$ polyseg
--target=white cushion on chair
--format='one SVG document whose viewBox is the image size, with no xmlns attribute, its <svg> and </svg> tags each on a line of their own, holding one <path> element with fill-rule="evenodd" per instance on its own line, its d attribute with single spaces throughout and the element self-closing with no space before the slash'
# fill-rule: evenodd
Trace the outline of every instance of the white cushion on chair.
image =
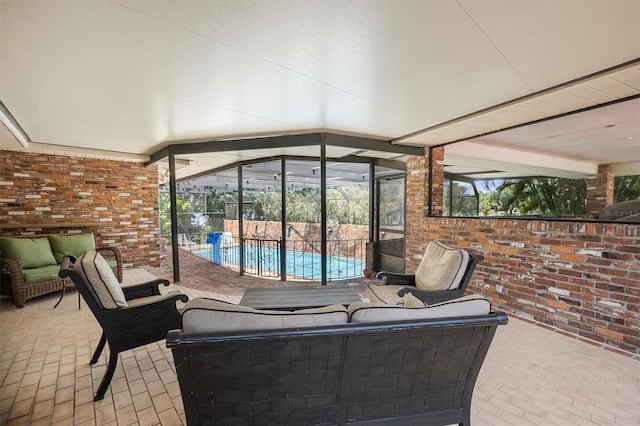
<svg viewBox="0 0 640 426">
<path fill-rule="evenodd" d="M 189 301 L 185 306 L 182 312 L 183 330 L 187 333 L 215 332 L 277 329 L 320 326 L 343 324 L 348 323 L 348 314 L 346 308 L 341 305 L 333 305 L 317 308 L 288 311 L 261 310 L 207 298 L 196 298 Z"/>
<path fill-rule="evenodd" d="M 128 306 L 122 289 L 112 269 L 104 258 L 100 254 L 95 251 L 87 251 L 76 260 L 73 267 L 74 271 L 81 275 L 90 287 L 97 298 L 99 304 L 105 309 L 114 309 Z"/>
<path fill-rule="evenodd" d="M 488 314 L 491 310 L 491 304 L 487 299 L 479 295 L 468 295 L 460 298 L 422 307 L 417 306 L 413 307 L 409 307 L 390 305 L 383 303 L 375 303 L 357 302 L 349 305 L 348 310 L 351 323 L 399 321 L 474 316 Z"/>
<path fill-rule="evenodd" d="M 433 239 L 428 245 L 423 258 L 415 274 L 415 285 L 417 289 L 434 291 L 455 289 L 459 287 L 467 267 L 469 260 L 469 254 L 464 250 L 453 248 Z"/>
</svg>

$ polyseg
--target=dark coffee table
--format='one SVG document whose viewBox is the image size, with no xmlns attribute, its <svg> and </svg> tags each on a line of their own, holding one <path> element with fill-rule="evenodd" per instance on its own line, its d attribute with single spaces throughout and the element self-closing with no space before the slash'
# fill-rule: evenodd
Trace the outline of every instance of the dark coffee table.
<svg viewBox="0 0 640 426">
<path fill-rule="evenodd" d="M 244 294 L 239 304 L 257 309 L 284 310 L 291 310 L 320 307 L 335 304 L 340 304 L 346 306 L 352 303 L 361 301 L 360 297 L 355 293 L 351 287 L 343 285 L 327 285 L 323 286 L 303 287 L 279 287 L 257 288 L 247 289 Z"/>
</svg>

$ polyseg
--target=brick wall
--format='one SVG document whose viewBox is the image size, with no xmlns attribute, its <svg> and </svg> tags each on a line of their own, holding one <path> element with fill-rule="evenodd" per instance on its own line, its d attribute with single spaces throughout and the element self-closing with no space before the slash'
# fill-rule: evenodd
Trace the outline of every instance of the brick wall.
<svg viewBox="0 0 640 426">
<path fill-rule="evenodd" d="M 597 175 L 587 179 L 587 195 L 585 216 L 593 218 L 598 218 L 605 206 L 614 203 L 614 194 L 615 176 L 611 171 L 611 165 L 599 165 Z"/>
<path fill-rule="evenodd" d="M 430 239 L 435 239 L 482 254 L 486 259 L 476 268 L 469 291 L 484 294 L 499 309 L 554 326 L 574 335 L 584 337 L 634 353 L 640 353 L 640 225 L 605 223 L 590 221 L 526 220 L 495 218 L 458 218 L 428 217 L 424 212 L 428 189 L 424 184 L 426 172 L 414 169 L 427 163 L 416 158 L 408 163 L 407 184 L 407 201 L 406 272 L 415 272 Z"/>
<path fill-rule="evenodd" d="M 13 229 L 0 229 L 0 236 L 35 236 L 53 233 L 70 233 L 93 232 L 98 245 L 113 245 L 122 249 L 125 266 L 160 265 L 157 166 L 145 167 L 137 163 L 4 151 L 0 151 L 0 223 L 5 224 L 32 224 L 65 225 L 59 228 L 51 227 L 36 227 Z M 71 226 L 79 223 L 96 224 L 91 226 Z"/>
</svg>

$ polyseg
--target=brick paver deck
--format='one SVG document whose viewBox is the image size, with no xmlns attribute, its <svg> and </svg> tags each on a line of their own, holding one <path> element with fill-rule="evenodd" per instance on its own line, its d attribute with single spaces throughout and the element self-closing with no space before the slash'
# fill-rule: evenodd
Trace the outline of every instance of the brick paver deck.
<svg viewBox="0 0 640 426">
<path fill-rule="evenodd" d="M 122 353 L 114 378 L 104 400 L 94 403 L 92 398 L 106 368 L 106 355 L 94 366 L 89 366 L 89 359 L 102 331 L 85 304 L 78 311 L 76 293 L 72 289 L 57 309 L 52 309 L 59 295 L 53 294 L 28 301 L 25 309 L 17 309 L 10 298 L 0 297 L 0 425 L 123 425 L 146 424 L 184 425 L 184 412 L 171 352 L 160 342 Z M 637 358 L 622 355 L 516 318 L 510 318 L 510 324 L 500 328 L 481 371 L 473 398 L 473 425 L 640 425 L 640 363 Z M 208 296 L 237 303 L 246 288 L 270 285 L 307 285 L 299 283 L 243 277 L 184 253 L 181 257 L 181 282 L 170 287 L 184 291 L 192 297 Z M 173 279 L 171 269 L 144 268 L 125 270 L 125 283 L 141 282 L 152 275 Z M 354 289 L 361 295 L 368 280 L 362 279 L 353 283 Z"/>
</svg>

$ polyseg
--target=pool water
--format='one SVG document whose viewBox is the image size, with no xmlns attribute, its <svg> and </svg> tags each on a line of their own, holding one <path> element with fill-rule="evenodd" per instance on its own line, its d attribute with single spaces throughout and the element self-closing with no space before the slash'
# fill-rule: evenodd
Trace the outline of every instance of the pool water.
<svg viewBox="0 0 640 426">
<path fill-rule="evenodd" d="M 263 276 L 280 277 L 280 251 L 276 248 L 245 246 L 245 269 L 247 273 Z M 322 258 L 320 254 L 286 250 L 286 259 L 287 277 L 292 278 L 318 280 L 322 279 Z M 338 280 L 362 276 L 366 263 L 364 259 L 333 256 L 327 255 L 327 280 Z M 215 263 L 235 269 L 239 268 L 239 246 L 219 248 L 219 253 L 211 249 L 205 249 L 193 250 L 194 254 L 211 260 Z"/>
</svg>

